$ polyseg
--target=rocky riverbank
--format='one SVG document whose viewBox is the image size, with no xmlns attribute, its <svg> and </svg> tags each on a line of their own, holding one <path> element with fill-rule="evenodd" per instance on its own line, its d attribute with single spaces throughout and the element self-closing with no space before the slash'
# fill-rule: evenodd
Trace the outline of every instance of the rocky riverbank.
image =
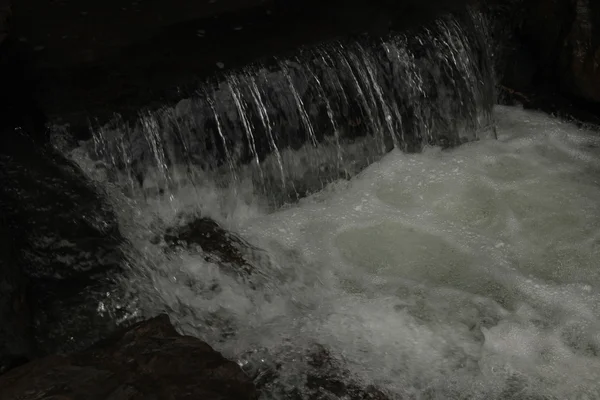
<svg viewBox="0 0 600 400">
<path fill-rule="evenodd" d="M 252 381 L 237 364 L 226 359 L 207 344 L 198 339 L 179 335 L 171 325 L 167 316 L 161 316 L 135 325 L 128 329 L 115 334 L 85 350 L 67 355 L 55 355 L 39 359 L 15 369 L 0 377 L 0 391 L 3 399 L 33 400 L 42 398 L 79 399 L 141 399 L 201 399 L 240 400 L 257 398 L 257 391 Z"/>
</svg>

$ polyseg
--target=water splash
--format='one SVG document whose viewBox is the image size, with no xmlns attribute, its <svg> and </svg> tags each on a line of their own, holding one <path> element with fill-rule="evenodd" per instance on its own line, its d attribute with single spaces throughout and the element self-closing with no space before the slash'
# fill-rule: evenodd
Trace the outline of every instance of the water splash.
<svg viewBox="0 0 600 400">
<path fill-rule="evenodd" d="M 430 399 L 526 399 L 599 398 L 600 369 L 600 216 L 596 201 L 600 193 L 599 132 L 587 131 L 538 113 L 498 106 L 499 140 L 485 140 L 445 152 L 436 147 L 415 155 L 393 151 L 349 181 L 340 180 L 295 205 L 268 214 L 258 212 L 248 216 L 248 206 L 240 202 L 219 217 L 228 198 L 209 184 L 201 186 L 203 213 L 230 227 L 264 254 L 247 280 L 204 258 L 202 252 L 183 247 L 167 254 L 162 245 L 150 243 L 147 236 L 165 234 L 155 223 L 156 215 L 169 226 L 178 225 L 161 214 L 172 212 L 169 204 L 138 204 L 119 213 L 123 233 L 134 244 L 136 269 L 123 285 L 140 293 L 139 303 L 144 315 L 167 311 L 181 331 L 202 338 L 242 366 L 263 387 L 262 399 L 313 399 L 309 379 L 316 373 L 329 373 L 310 365 L 316 343 L 341 367 L 334 375 L 334 382 L 372 384 L 393 398 Z M 136 212 L 135 224 L 123 224 Z M 189 193 L 181 191 L 177 199 L 182 202 Z"/>
<path fill-rule="evenodd" d="M 335 43 L 304 51 L 299 57 L 228 74 L 223 82 L 201 88 L 198 97 L 158 111 L 131 127 L 96 129 L 94 141 L 79 149 L 79 164 L 92 175 L 101 167 L 103 184 L 121 189 L 136 181 L 157 184 L 157 191 L 136 187 L 137 200 L 119 207 L 120 228 L 132 246 L 132 273 L 123 284 L 135 292 L 144 315 L 167 310 L 181 331 L 204 339 L 256 376 L 268 375 L 263 398 L 308 398 L 309 354 L 316 343 L 322 345 L 355 382 L 376 385 L 394 398 L 437 399 L 598 398 L 600 377 L 600 277 L 597 266 L 600 255 L 598 199 L 598 137 L 542 115 L 499 107 L 500 139 L 463 146 L 449 153 L 425 148 L 430 145 L 451 146 L 492 133 L 493 82 L 483 21 L 474 13 L 465 20 L 446 18 L 411 35 L 398 35 L 376 43 Z M 226 272 L 197 252 L 182 248 L 170 253 L 152 241 L 175 223 L 186 205 L 240 234 L 266 254 L 247 281 Z M 327 188 L 291 206 L 266 215 L 256 204 L 266 191 L 272 205 L 323 187 Z M 421 155 L 393 152 L 352 180 L 327 183 L 356 172 L 394 147 L 407 152 L 426 150 Z"/>
</svg>

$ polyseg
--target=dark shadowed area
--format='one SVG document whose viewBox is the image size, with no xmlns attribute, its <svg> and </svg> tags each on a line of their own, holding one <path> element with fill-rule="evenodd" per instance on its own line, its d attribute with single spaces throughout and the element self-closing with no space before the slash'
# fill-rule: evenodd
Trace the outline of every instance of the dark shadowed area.
<svg viewBox="0 0 600 400">
<path fill-rule="evenodd" d="M 351 34 L 371 33 L 385 35 L 390 27 L 405 28 L 430 20 L 447 11 L 463 7 L 467 0 L 385 1 L 352 0 L 304 1 L 282 0 L 177 0 L 173 2 L 153 1 L 89 1 L 84 4 L 72 1 L 22 0 L 13 5 L 13 37 L 18 43 L 19 52 L 28 68 L 26 79 L 35 85 L 35 97 L 48 116 L 55 120 L 86 126 L 89 116 L 106 120 L 115 112 L 128 115 L 145 106 L 155 106 L 165 101 L 175 101 L 194 91 L 197 83 L 222 70 L 241 66 L 264 57 L 284 54 L 304 45 L 308 45 Z"/>
</svg>

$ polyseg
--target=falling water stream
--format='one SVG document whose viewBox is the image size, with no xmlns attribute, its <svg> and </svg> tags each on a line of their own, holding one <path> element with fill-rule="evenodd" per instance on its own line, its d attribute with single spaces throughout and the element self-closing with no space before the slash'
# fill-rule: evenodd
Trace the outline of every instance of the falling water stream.
<svg viewBox="0 0 600 400">
<path fill-rule="evenodd" d="M 169 108 L 141 115 L 138 124 L 94 129 L 94 139 L 69 153 L 109 194 L 120 219 L 121 230 L 129 241 L 131 270 L 123 284 L 135 299 L 135 310 L 145 316 L 166 311 L 181 332 L 202 338 L 229 358 L 237 361 L 261 385 L 263 398 L 308 398 L 314 389 L 309 378 L 320 373 L 310 360 L 318 348 L 334 361 L 339 379 L 365 387 L 372 385 L 392 399 L 600 399 L 600 135 L 543 115 L 507 107 L 493 107 L 493 78 L 481 20 L 472 14 L 467 24 L 450 17 L 409 36 L 400 35 L 375 44 L 337 43 L 305 51 L 298 57 L 229 74 L 222 82 L 201 87 L 196 97 Z M 200 216 L 210 218 L 249 243 L 243 251 L 254 270 L 249 274 L 233 274 L 202 256 L 202 249 L 179 248 L 166 253 L 159 236 Z"/>
<path fill-rule="evenodd" d="M 492 134 L 493 76 L 487 48 L 481 42 L 485 24 L 477 14 L 467 18 L 474 27 L 466 28 L 455 18 L 441 19 L 431 27 L 409 35 L 398 35 L 376 43 L 339 42 L 302 50 L 294 59 L 277 59 L 230 73 L 218 82 L 211 82 L 198 89 L 196 96 L 177 105 L 141 115 L 136 125 L 112 124 L 118 128 L 92 127 L 94 136 L 93 147 L 84 151 L 103 161 L 112 181 L 120 178 L 119 184 L 133 193 L 149 190 L 175 192 L 180 186 L 197 182 L 192 170 L 216 171 L 224 185 L 249 179 L 257 191 L 268 194 L 273 206 L 296 200 L 336 179 L 352 176 L 393 148 L 416 152 L 429 145 L 452 146 Z"/>
</svg>

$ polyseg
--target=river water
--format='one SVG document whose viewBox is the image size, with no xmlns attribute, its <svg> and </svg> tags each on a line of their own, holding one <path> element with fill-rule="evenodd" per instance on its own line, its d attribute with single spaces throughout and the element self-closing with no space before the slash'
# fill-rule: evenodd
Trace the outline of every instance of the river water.
<svg viewBox="0 0 600 400">
<path fill-rule="evenodd" d="M 364 388 L 372 385 L 393 399 L 600 399 L 600 135 L 597 130 L 577 127 L 544 114 L 494 105 L 494 78 L 485 20 L 473 12 L 466 20 L 447 18 L 411 35 L 400 35 L 371 46 L 337 43 L 303 52 L 304 56 L 229 74 L 221 83 L 203 86 L 195 99 L 152 113 L 143 113 L 135 126 L 119 123 L 93 129 L 95 139 L 67 152 L 106 192 L 117 215 L 130 267 L 120 283 L 127 295 L 117 300 L 137 318 L 166 312 L 180 331 L 203 339 L 254 377 L 264 399 L 339 398 L 330 391 L 332 380 Z M 168 231 L 199 219 L 208 217 L 240 239 L 235 242 L 250 269 L 217 261 L 199 247 L 169 248 L 161 237 Z M 327 372 L 314 358 L 328 359 Z M 99 313 L 111 307 L 100 302 Z"/>
<path fill-rule="evenodd" d="M 166 311 L 182 332 L 200 337 L 251 372 L 278 370 L 266 387 L 263 398 L 285 398 L 296 387 L 303 393 L 310 370 L 309 354 L 315 346 L 326 349 L 349 380 L 377 386 L 392 398 L 437 399 L 600 399 L 600 135 L 540 113 L 502 106 L 495 107 L 498 140 L 482 140 L 448 150 L 428 146 L 422 154 L 407 154 L 394 150 L 353 178 L 334 181 L 311 196 L 273 210 L 249 184 L 230 189 L 208 184 L 182 188 L 170 195 L 139 201 L 129 200 L 108 185 L 121 218 L 122 230 L 131 242 L 134 271 L 123 284 L 136 296 L 138 311 L 145 315 Z M 168 255 L 151 238 L 181 221 L 181 214 L 209 216 L 259 249 L 252 259 L 255 271 L 245 278 L 229 274 L 203 258 L 201 252 L 182 249 Z"/>
</svg>

